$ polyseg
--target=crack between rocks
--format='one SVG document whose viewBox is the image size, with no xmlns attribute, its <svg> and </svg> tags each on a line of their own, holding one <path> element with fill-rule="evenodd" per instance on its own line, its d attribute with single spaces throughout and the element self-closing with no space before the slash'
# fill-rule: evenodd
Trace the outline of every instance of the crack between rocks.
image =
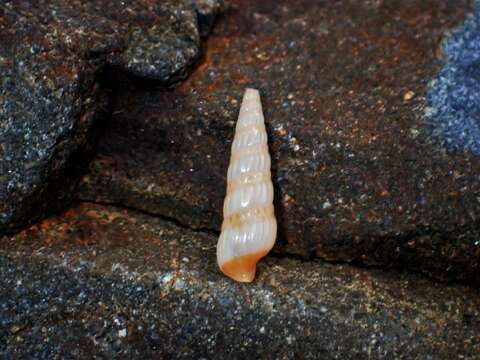
<svg viewBox="0 0 480 360">
<path fill-rule="evenodd" d="M 90 204 L 102 206 L 110 206 L 134 212 L 155 218 L 162 220 L 172 225 L 174 225 L 182 229 L 190 231 L 198 234 L 209 235 L 216 237 L 220 235 L 219 231 L 209 228 L 198 228 L 192 227 L 178 220 L 177 218 L 156 213 L 141 209 L 121 203 L 104 201 L 86 200 L 77 198 L 76 201 L 80 203 Z M 343 261 L 329 261 L 318 257 L 316 258 L 305 258 L 299 255 L 282 253 L 273 251 L 268 254 L 268 257 L 279 259 L 289 259 L 305 263 L 310 263 L 321 262 L 329 264 L 346 265 L 350 265 L 351 263 Z M 362 266 L 355 266 L 363 269 L 363 264 L 359 264 Z M 370 267 L 372 266 L 365 266 L 365 268 Z"/>
<path fill-rule="evenodd" d="M 440 279 L 421 271 L 410 270 L 407 268 L 400 268 L 364 263 L 359 260 L 346 261 L 338 260 L 328 260 L 321 257 L 309 258 L 305 258 L 299 255 L 270 252 L 267 256 L 276 259 L 289 259 L 304 263 L 313 264 L 311 263 L 327 264 L 333 266 L 347 266 L 359 270 L 374 271 L 381 272 L 385 274 L 397 274 L 400 276 L 409 276 L 423 278 L 433 283 L 439 284 L 442 286 L 464 286 L 476 289 L 478 288 L 478 284 L 473 280 L 466 280 Z"/>
<path fill-rule="evenodd" d="M 314 257 L 311 255 L 307 258 L 294 254 L 288 254 L 276 252 L 270 252 L 268 256 L 277 259 L 290 259 L 306 263 L 322 263 L 334 265 L 345 265 L 352 266 L 359 269 L 365 269 L 392 272 L 411 274 L 424 277 L 435 282 L 451 284 L 462 284 L 471 286 L 475 286 L 474 282 L 458 280 L 445 281 L 432 277 L 421 271 L 413 271 L 406 269 L 391 268 L 387 266 L 373 265 L 366 264 L 358 260 L 348 261 L 337 261 L 327 260 L 321 257 Z M 123 203 L 103 201 L 85 200 L 76 198 L 77 202 L 102 206 L 110 206 L 134 212 L 162 220 L 170 224 L 194 233 L 219 237 L 220 231 L 209 228 L 199 227 L 192 227 L 174 217 L 162 214 L 152 212 L 123 204 Z M 107 81 L 106 88 L 114 88 L 114 84 Z M 198 67 L 198 61 L 191 65 L 192 70 Z M 4 7 L 0 6 L 3 10 Z"/>
<path fill-rule="evenodd" d="M 180 221 L 176 218 L 152 212 L 116 202 L 85 200 L 77 198 L 76 202 L 81 203 L 103 206 L 109 206 L 130 211 L 136 213 L 141 214 L 162 220 L 170 224 L 178 227 L 198 234 L 209 235 L 216 237 L 220 235 L 219 231 L 208 228 L 194 228 Z M 347 265 L 356 267 L 362 269 L 380 269 L 384 270 L 386 269 L 367 265 L 361 263 L 353 265 L 354 264 L 344 261 L 329 261 L 318 257 L 316 258 L 305 258 L 299 255 L 282 253 L 273 251 L 268 254 L 268 257 L 281 260 L 288 259 L 304 263 L 324 263 L 334 265 Z"/>
<path fill-rule="evenodd" d="M 77 203 L 82 203 L 98 205 L 103 206 L 110 206 L 119 208 L 138 213 L 162 220 L 176 226 L 189 231 L 202 234 L 215 236 L 217 237 L 221 234 L 217 231 L 209 228 L 198 228 L 192 227 L 178 220 L 177 218 L 161 214 L 155 213 L 149 211 L 126 205 L 122 203 L 102 201 L 89 200 L 85 200 L 77 198 Z"/>
<path fill-rule="evenodd" d="M 405 269 L 364 263 L 357 260 L 348 261 L 336 260 L 328 260 L 321 257 L 315 257 L 305 258 L 299 255 L 282 253 L 273 251 L 268 254 L 268 257 L 281 260 L 288 259 L 303 263 L 320 263 L 327 264 L 332 266 L 339 265 L 349 266 L 360 270 L 379 271 L 387 273 L 404 275 L 417 276 L 439 284 L 448 285 L 461 285 L 476 288 L 477 284 L 473 281 L 463 280 L 442 280 L 420 271 L 412 271 Z M 78 203 L 94 204 L 94 205 L 115 207 L 145 215 L 162 220 L 170 224 L 178 227 L 198 234 L 209 235 L 216 237 L 220 236 L 220 232 L 209 228 L 193 228 L 181 222 L 176 218 L 140 209 L 120 203 L 112 202 L 76 199 Z"/>
</svg>

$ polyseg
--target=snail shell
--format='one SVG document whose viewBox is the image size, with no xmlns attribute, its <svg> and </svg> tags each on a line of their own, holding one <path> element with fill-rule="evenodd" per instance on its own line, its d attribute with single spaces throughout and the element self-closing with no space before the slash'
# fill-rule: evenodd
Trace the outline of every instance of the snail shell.
<svg viewBox="0 0 480 360">
<path fill-rule="evenodd" d="M 239 282 L 252 282 L 255 275 L 257 262 L 269 252 L 275 243 L 277 225 L 274 213 L 273 198 L 273 188 L 270 169 L 271 163 L 267 142 L 267 137 L 259 92 L 254 89 L 246 89 L 241 106 L 231 150 L 231 154 L 227 177 L 227 190 L 224 202 L 223 214 L 224 218 L 220 235 L 217 246 L 217 261 L 222 273 Z"/>
</svg>

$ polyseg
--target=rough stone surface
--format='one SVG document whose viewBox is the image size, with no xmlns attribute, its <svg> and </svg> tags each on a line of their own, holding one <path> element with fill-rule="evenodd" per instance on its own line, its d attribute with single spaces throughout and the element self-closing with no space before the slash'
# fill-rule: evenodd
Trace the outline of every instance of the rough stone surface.
<svg viewBox="0 0 480 360">
<path fill-rule="evenodd" d="M 417 270 L 441 279 L 480 281 L 480 239 L 478 215 L 480 211 L 480 158 L 470 153 L 448 152 L 432 138 L 424 117 L 427 85 L 442 66 L 439 45 L 446 32 L 461 22 L 469 9 L 469 1 L 337 1 L 252 1 L 232 2 L 229 11 L 217 24 L 207 41 L 204 61 L 185 82 L 171 90 L 141 90 L 128 85 L 118 92 L 113 120 L 101 141 L 99 152 L 81 186 L 80 198 L 103 202 L 116 203 L 173 218 L 193 228 L 219 229 L 229 151 L 242 93 L 247 85 L 261 90 L 270 139 L 276 194 L 276 211 L 279 218 L 279 238 L 273 251 L 336 261 L 349 261 Z"/>
<path fill-rule="evenodd" d="M 0 6 L 0 233 L 16 229 L 39 218 L 48 210 L 52 211 L 62 205 L 69 199 L 76 180 L 93 146 L 94 124 L 99 122 L 105 109 L 106 99 L 105 87 L 100 86 L 101 72 L 106 68 L 162 83 L 170 83 L 185 77 L 200 53 L 200 36 L 195 7 L 199 8 L 197 16 L 209 20 L 199 29 L 206 33 L 220 7 L 218 1 L 121 1 L 98 0 L 92 1 L 51 0 L 47 1 L 3 1 Z"/>
<path fill-rule="evenodd" d="M 480 298 L 478 290 L 461 286 L 440 285 L 419 276 L 360 269 L 344 265 L 331 265 L 320 262 L 268 257 L 260 265 L 257 278 L 253 284 L 238 284 L 221 275 L 215 264 L 215 236 L 189 230 L 149 216 L 113 207 L 81 204 L 58 217 L 48 219 L 15 236 L 0 238 L 0 357 L 5 358 L 99 358 L 272 359 L 369 359 L 402 358 L 433 359 L 476 358 L 480 352 Z"/>
<path fill-rule="evenodd" d="M 432 132 L 446 147 L 461 150 L 469 150 L 480 156 L 480 1 L 476 0 L 473 12 L 461 27 L 452 32 L 445 40 L 442 48 L 445 59 L 445 65 L 430 85 L 428 96 L 427 118 L 431 124 Z"/>
</svg>

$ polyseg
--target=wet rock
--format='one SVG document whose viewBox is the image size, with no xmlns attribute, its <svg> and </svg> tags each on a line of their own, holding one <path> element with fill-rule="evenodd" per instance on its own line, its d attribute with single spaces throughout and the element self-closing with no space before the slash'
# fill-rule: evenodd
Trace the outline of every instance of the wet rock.
<svg viewBox="0 0 480 360">
<path fill-rule="evenodd" d="M 121 71 L 140 78 L 167 84 L 185 78 L 200 54 L 200 31 L 195 1 L 168 1 L 156 2 L 99 0 L 95 1 L 76 1 L 52 0 L 39 2 L 26 1 L 4 2 L 0 5 L 0 135 L 0 233 L 15 230 L 64 205 L 70 198 L 79 175 L 91 154 L 98 125 L 102 120 L 106 107 L 108 86 L 102 79 L 103 70 Z M 217 0 L 203 3 L 201 13 L 212 21 L 220 6 Z"/>
<path fill-rule="evenodd" d="M 165 221 L 115 207 L 82 204 L 57 217 L 50 218 L 13 237 L 0 239 L 0 329 L 1 333 L 0 354 L 4 357 L 106 357 L 241 359 L 247 358 L 318 359 L 319 355 L 326 359 L 442 358 L 474 357 L 480 352 L 480 298 L 478 290 L 461 286 L 442 286 L 419 276 L 360 269 L 344 265 L 333 265 L 320 262 L 268 257 L 260 264 L 257 278 L 253 284 L 238 284 L 223 276 L 215 266 L 215 250 L 216 236 L 184 229 Z"/>
<path fill-rule="evenodd" d="M 448 31 L 461 22 L 469 9 L 469 2 L 415 1 L 406 3 L 357 1 L 319 2 L 304 0 L 293 4 L 287 1 L 233 2 L 228 13 L 217 24 L 207 42 L 204 62 L 186 81 L 172 90 L 146 91 L 132 88 L 118 91 L 113 122 L 102 139 L 99 152 L 82 184 L 81 198 L 125 205 L 176 219 L 191 227 L 219 230 L 229 150 L 242 93 L 247 85 L 261 89 L 270 141 L 276 190 L 276 211 L 279 218 L 279 238 L 274 252 L 339 261 L 353 261 L 420 271 L 441 279 L 479 281 L 480 247 L 477 215 L 480 211 L 479 159 L 475 154 L 446 151 L 432 136 L 425 115 L 427 85 L 444 63 L 438 56 L 439 44 Z"/>
</svg>

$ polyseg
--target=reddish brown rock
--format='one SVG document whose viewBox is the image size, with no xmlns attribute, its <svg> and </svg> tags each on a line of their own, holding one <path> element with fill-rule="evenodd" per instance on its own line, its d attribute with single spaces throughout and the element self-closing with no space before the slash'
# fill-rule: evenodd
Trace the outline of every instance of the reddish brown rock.
<svg viewBox="0 0 480 360">
<path fill-rule="evenodd" d="M 430 138 L 423 119 L 426 85 L 441 66 L 439 43 L 446 32 L 462 20 L 469 8 L 469 1 L 411 1 L 406 3 L 358 1 L 322 2 L 306 0 L 294 3 L 289 1 L 234 1 L 228 14 L 223 17 L 207 42 L 204 62 L 184 83 L 171 90 L 143 90 L 132 88 L 118 91 L 113 120 L 101 142 L 99 153 L 82 185 L 81 198 L 121 204 L 170 217 L 194 228 L 219 229 L 229 149 L 242 92 L 247 86 L 261 89 L 273 158 L 274 182 L 277 190 L 276 211 L 279 218 L 279 240 L 274 251 L 337 261 L 350 261 L 415 270 L 443 279 L 479 281 L 480 246 L 477 216 L 480 212 L 480 159 L 472 154 L 448 152 Z"/>
</svg>

